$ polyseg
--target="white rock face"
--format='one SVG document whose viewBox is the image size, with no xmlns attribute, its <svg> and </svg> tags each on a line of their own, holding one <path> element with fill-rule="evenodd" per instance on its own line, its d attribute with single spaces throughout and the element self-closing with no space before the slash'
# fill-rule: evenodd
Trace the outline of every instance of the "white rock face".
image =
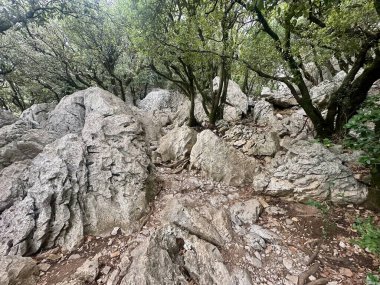
<svg viewBox="0 0 380 285">
<path fill-rule="evenodd" d="M 277 91 L 273 91 L 267 87 L 263 87 L 261 94 L 262 95 L 260 96 L 273 105 L 280 108 L 289 108 L 293 106 L 297 106 L 298 104 L 296 100 L 290 92 L 288 93 Z"/>
<path fill-rule="evenodd" d="M 254 158 L 247 157 L 237 150 L 226 144 L 223 140 L 219 138 L 210 130 L 206 130 L 197 135 L 197 142 L 192 149 L 190 157 L 190 160 L 193 165 L 198 168 L 209 177 L 218 182 L 222 181 L 233 186 L 240 186 L 250 184 L 253 180 L 257 165 Z"/>
<path fill-rule="evenodd" d="M 235 225 L 240 225 L 243 223 L 251 224 L 256 222 L 259 217 L 262 210 L 262 207 L 259 201 L 255 199 L 253 199 L 243 202 L 239 202 L 232 205 L 230 209 L 229 208 L 231 215 L 231 219 Z"/>
<path fill-rule="evenodd" d="M 231 80 L 229 80 L 227 91 L 227 93 L 226 102 L 233 107 L 238 109 L 234 112 L 242 114 L 246 114 L 248 110 L 248 99 L 246 95 L 242 91 L 237 83 Z M 218 89 L 219 85 L 220 78 L 216 76 L 213 80 L 213 89 L 216 90 Z M 233 111 L 229 112 L 228 109 L 229 108 L 225 108 L 225 112 L 227 113 L 231 113 Z M 228 118 L 224 118 L 224 119 L 228 121 Z M 237 117 L 235 120 L 240 118 L 241 117 Z"/>
<path fill-rule="evenodd" d="M 9 144 L 24 142 L 40 142 L 41 147 L 31 154 L 28 148 L 18 148 L 20 155 L 15 159 L 11 159 L 3 153 L 4 146 L 0 150 L 0 160 L 5 168 L 0 171 L 0 177 L 5 179 L 0 181 L 3 188 L 0 195 L 0 254 L 20 255 L 31 254 L 39 250 L 59 245 L 67 249 L 72 249 L 80 242 L 84 234 L 99 234 L 118 226 L 128 233 L 138 226 L 137 222 L 145 212 L 146 204 L 146 192 L 149 175 L 150 160 L 147 154 L 147 147 L 143 125 L 140 121 L 141 114 L 128 107 L 122 100 L 99 88 L 91 88 L 65 97 L 49 115 L 45 127 L 50 130 L 51 138 L 41 129 L 32 129 L 29 123 L 21 120 L 12 125 L 2 127 L 0 131 L 7 135 L 0 143 L 9 148 Z M 33 139 L 28 140 L 24 137 L 34 134 Z M 14 161 L 21 161 L 9 165 Z"/>
<path fill-rule="evenodd" d="M 332 80 L 325 80 L 316 86 L 312 87 L 310 91 L 311 98 L 315 104 L 322 108 L 326 107 L 327 104 L 332 94 L 337 90 L 347 74 L 343 71 L 341 71 L 335 75 Z"/>
<path fill-rule="evenodd" d="M 260 100 L 256 102 L 255 103 L 253 110 L 253 119 L 255 123 L 260 124 L 266 124 L 270 123 L 277 122 L 277 119 L 274 114 L 274 110 L 273 105 L 268 102 L 264 100 Z"/>
<path fill-rule="evenodd" d="M 13 124 L 0 128 L 0 169 L 1 169 L 15 162 L 33 158 L 42 151 L 45 145 L 54 141 L 58 136 L 58 134 L 44 129 L 32 129 L 30 124 L 27 121 L 19 120 Z"/>
<path fill-rule="evenodd" d="M 278 156 L 272 163 L 272 168 L 266 173 L 262 173 L 255 180 L 254 185 L 257 190 L 264 190 L 267 194 L 277 196 L 287 196 L 292 197 L 298 201 L 305 201 L 309 199 L 313 199 L 321 201 L 329 199 L 335 203 L 361 203 L 366 199 L 368 190 L 365 185 L 355 180 L 351 172 L 342 162 L 338 157 L 320 144 L 301 140 L 294 143 L 284 157 Z"/>
<path fill-rule="evenodd" d="M 0 109 L 0 128 L 2 128 L 4 126 L 12 124 L 17 121 L 17 117 L 12 114 L 11 112 L 4 110 Z"/>
<path fill-rule="evenodd" d="M 160 140 L 160 144 L 157 150 L 158 153 L 160 153 L 162 161 L 166 162 L 167 161 L 173 161 L 182 159 L 189 155 L 191 150 L 193 146 L 196 142 L 197 136 L 197 132 L 187 126 L 183 126 L 181 127 L 177 127 L 170 131 L 164 136 Z"/>
<path fill-rule="evenodd" d="M 138 102 L 137 106 L 142 109 L 146 111 L 153 111 L 164 110 L 172 112 L 176 112 L 179 107 L 184 101 L 188 100 L 184 95 L 178 92 L 172 92 L 168 90 L 162 89 L 158 89 L 151 92 L 142 100 Z"/>
<path fill-rule="evenodd" d="M 49 113 L 55 108 L 56 104 L 57 103 L 43 103 L 39 104 L 36 104 L 27 109 L 21 114 L 20 119 L 29 123 L 35 128 L 43 128 L 45 127 L 49 117 Z"/>
<path fill-rule="evenodd" d="M 205 205 L 199 213 L 193 209 L 190 205 L 182 205 L 179 201 L 174 199 L 167 206 L 163 211 L 162 215 L 166 218 L 166 224 L 157 229 L 153 234 L 132 252 L 132 263 L 120 284 L 124 285 L 129 284 L 188 284 L 187 275 L 198 284 L 202 285 L 215 284 L 221 285 L 224 284 L 242 284 L 250 285 L 250 278 L 246 271 L 236 268 L 230 273 L 221 254 L 219 248 L 223 247 L 223 238 L 217 233 L 226 231 L 232 232 L 230 221 L 227 215 L 219 215 L 220 210 Z M 206 218 L 207 214 L 211 214 L 210 219 Z M 213 220 L 214 214 L 217 221 Z M 228 241 L 232 240 L 228 237 Z"/>
</svg>

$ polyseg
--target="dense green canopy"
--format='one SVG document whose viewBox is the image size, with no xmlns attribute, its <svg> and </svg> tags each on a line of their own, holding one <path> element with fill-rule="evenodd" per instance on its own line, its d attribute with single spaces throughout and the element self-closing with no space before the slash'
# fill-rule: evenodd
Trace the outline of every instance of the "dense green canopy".
<svg viewBox="0 0 380 285">
<path fill-rule="evenodd" d="M 364 101 L 373 82 L 380 78 L 380 58 L 379 43 L 380 33 L 379 1 L 357 0 L 299 0 L 295 1 L 201 0 L 137 0 L 22 1 L 0 0 L 0 104 L 2 108 L 21 111 L 34 103 L 57 100 L 74 91 L 97 85 L 112 92 L 126 101 L 133 101 L 144 96 L 151 86 L 170 86 L 180 89 L 193 103 L 190 112 L 190 125 L 196 124 L 193 112 L 195 98 L 199 96 L 212 125 L 222 116 L 229 79 L 237 81 L 249 96 L 255 96 L 264 84 L 269 85 L 279 82 L 285 84 L 313 122 L 319 136 L 326 137 L 342 132 L 344 124 L 353 116 Z M 347 74 L 339 89 L 332 95 L 327 107 L 327 115 L 322 117 L 322 111 L 311 101 L 310 88 L 324 79 L 326 72 L 335 75 L 339 70 L 344 70 Z M 219 90 L 213 90 L 212 79 L 219 75 Z"/>
</svg>

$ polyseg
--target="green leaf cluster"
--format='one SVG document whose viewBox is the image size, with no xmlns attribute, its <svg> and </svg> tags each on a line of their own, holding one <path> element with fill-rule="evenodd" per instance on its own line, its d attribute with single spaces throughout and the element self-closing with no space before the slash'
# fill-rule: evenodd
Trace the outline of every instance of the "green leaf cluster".
<svg viewBox="0 0 380 285">
<path fill-rule="evenodd" d="M 380 227 L 375 225 L 372 216 L 365 219 L 357 218 L 353 226 L 353 228 L 359 233 L 359 238 L 352 241 L 354 243 L 374 254 L 380 255 Z"/>
<path fill-rule="evenodd" d="M 380 125 L 380 93 L 376 96 L 369 96 L 363 106 L 353 118 L 347 123 L 345 127 L 349 132 L 345 140 L 345 145 L 351 148 L 364 151 L 365 155 L 360 158 L 360 162 L 369 166 L 376 166 L 380 165 L 380 133 L 379 129 Z"/>
</svg>

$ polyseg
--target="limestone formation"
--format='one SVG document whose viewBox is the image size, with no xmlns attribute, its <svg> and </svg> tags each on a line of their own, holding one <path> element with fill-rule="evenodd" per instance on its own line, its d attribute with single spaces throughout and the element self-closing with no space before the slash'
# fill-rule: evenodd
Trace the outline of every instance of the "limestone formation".
<svg viewBox="0 0 380 285">
<path fill-rule="evenodd" d="M 12 174 L 12 177 L 0 182 L 4 189 L 0 196 L 1 215 L 0 224 L 0 254 L 21 255 L 31 254 L 43 249 L 59 245 L 72 250 L 81 240 L 85 233 L 101 233 L 119 225 L 125 232 L 130 232 L 137 226 L 137 222 L 146 211 L 146 191 L 148 187 L 150 161 L 148 155 L 143 124 L 139 122 L 140 115 L 115 96 L 98 88 L 91 88 L 65 97 L 49 115 L 46 127 L 50 132 L 40 129 L 34 129 L 27 121 L 21 120 L 12 125 L 6 126 L 0 129 L 6 136 L 1 138 L 0 156 L 3 167 L 15 161 L 24 161 L 4 168 L 0 173 L 2 177 Z M 11 152 L 13 156 L 6 155 L 10 144 L 18 146 Z M 31 147 L 22 147 L 24 142 L 36 147 L 34 152 L 30 151 Z M 52 134 L 51 138 L 45 134 Z"/>
<path fill-rule="evenodd" d="M 276 196 L 289 196 L 298 201 L 305 201 L 309 199 L 313 199 L 323 201 L 329 199 L 336 203 L 361 203 L 366 199 L 368 190 L 365 185 L 355 180 L 352 173 L 335 154 L 331 152 L 319 143 L 301 140 L 294 143 L 284 157 L 279 156 L 272 163 L 272 169 L 268 169 L 268 173 L 263 173 L 258 176 L 254 183 L 255 189 L 264 191 L 268 194 Z"/>
<path fill-rule="evenodd" d="M 234 186 L 240 186 L 252 183 L 257 166 L 255 159 L 244 156 L 241 152 L 226 144 L 222 139 L 217 136 L 210 130 L 206 130 L 198 134 L 196 143 L 191 151 L 190 160 L 193 165 L 198 168 L 209 177 L 216 181 L 221 181 Z"/>
<path fill-rule="evenodd" d="M 39 271 L 36 263 L 33 259 L 29 257 L 11 256 L 0 256 L 0 284 L 5 285 L 37 285 L 37 278 Z"/>
<path fill-rule="evenodd" d="M 10 125 L 17 121 L 17 117 L 13 115 L 10 111 L 5 111 L 7 110 L 0 109 L 0 128 L 4 127 L 2 126 Z"/>
<path fill-rule="evenodd" d="M 189 155 L 192 148 L 196 141 L 197 134 L 196 131 L 186 126 L 178 127 L 170 131 L 164 136 L 160 140 L 160 144 L 157 151 L 161 156 L 162 161 L 166 162 L 167 161 L 174 161 L 182 159 Z"/>
</svg>

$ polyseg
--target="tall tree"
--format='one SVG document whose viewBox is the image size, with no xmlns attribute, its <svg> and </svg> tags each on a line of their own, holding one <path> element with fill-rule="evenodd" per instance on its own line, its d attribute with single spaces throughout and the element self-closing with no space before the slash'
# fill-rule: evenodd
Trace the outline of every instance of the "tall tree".
<svg viewBox="0 0 380 285">
<path fill-rule="evenodd" d="M 272 55 L 271 59 L 262 53 L 257 53 L 253 56 L 242 59 L 251 70 L 256 72 L 260 76 L 286 84 L 297 101 L 302 107 L 313 123 L 319 137 L 329 137 L 335 133 L 342 133 L 344 125 L 356 112 L 360 105 L 365 99 L 370 88 L 375 81 L 380 78 L 380 54 L 378 48 L 380 33 L 377 23 L 379 19 L 374 6 L 374 2 L 361 0 L 311 1 L 289 1 L 285 2 L 271 1 L 253 1 L 253 3 L 242 0 L 236 1 L 249 12 L 255 20 L 255 27 L 251 39 L 254 47 L 266 43 L 265 49 Z M 313 61 L 308 54 L 314 57 L 316 53 L 324 55 L 323 61 L 316 65 L 325 64 L 327 58 L 337 57 L 342 66 L 346 66 L 347 74 L 340 87 L 332 96 L 328 104 L 328 112 L 326 118 L 312 101 L 307 80 L 313 80 L 304 68 L 306 62 Z M 272 70 L 266 69 L 266 65 L 272 66 L 273 58 L 277 64 L 285 68 L 285 75 L 279 76 Z"/>
</svg>

